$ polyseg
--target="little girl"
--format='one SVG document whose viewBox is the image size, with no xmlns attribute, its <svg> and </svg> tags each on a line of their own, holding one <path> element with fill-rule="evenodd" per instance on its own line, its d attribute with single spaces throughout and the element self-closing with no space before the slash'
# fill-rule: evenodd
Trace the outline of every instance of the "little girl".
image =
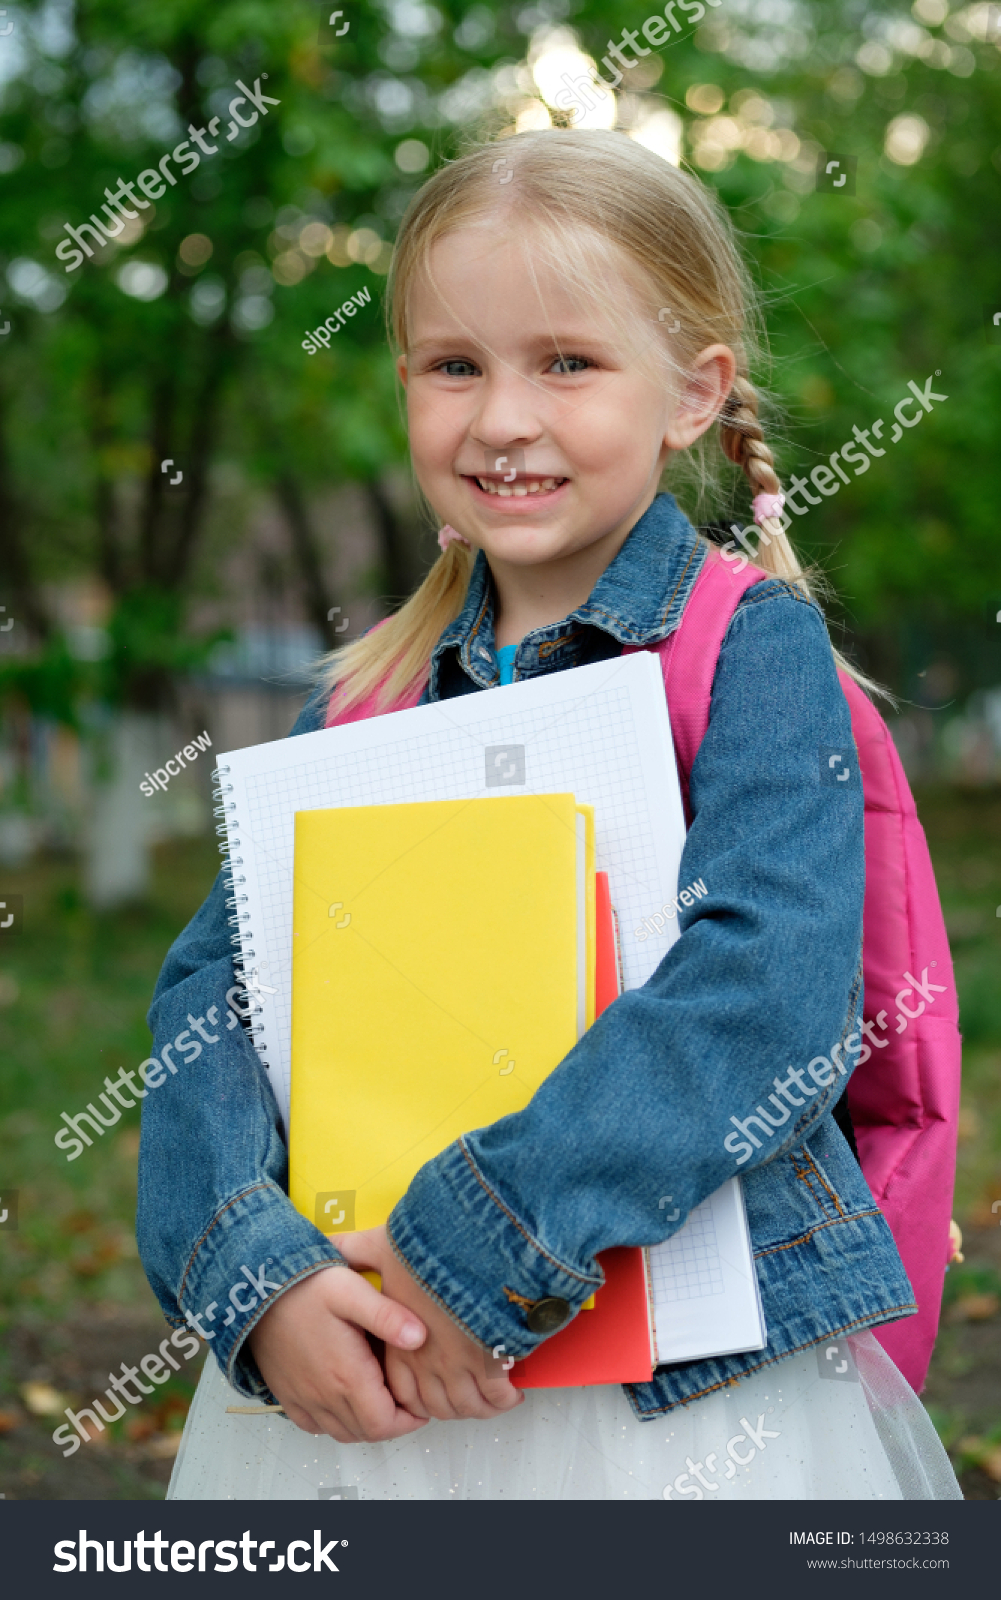
<svg viewBox="0 0 1001 1600">
<path fill-rule="evenodd" d="M 188 1421 L 169 1494 L 176 1498 L 551 1499 L 962 1498 L 945 1454 L 919 1401 L 868 1330 L 916 1310 L 894 1242 L 833 1115 L 840 1089 L 804 1087 L 803 1069 L 861 1026 L 862 791 L 819 782 L 819 747 L 852 748 L 850 719 L 824 622 L 782 528 L 780 488 L 750 379 L 752 292 L 720 205 L 694 180 L 620 133 L 552 130 L 505 139 L 502 183 L 493 144 L 442 167 L 412 201 L 397 243 L 389 289 L 416 476 L 442 527 L 440 559 L 400 612 L 336 654 L 293 733 L 571 668 L 659 642 L 679 628 L 704 563 L 720 559 L 659 485 L 672 459 L 705 446 L 711 428 L 752 489 L 767 576 L 743 594 L 719 651 L 708 731 L 690 771 L 690 824 L 679 881 L 703 880 L 710 893 L 680 913 L 681 935 L 647 983 L 610 1005 L 521 1112 L 468 1135 L 423 1167 L 384 1228 L 327 1239 L 288 1203 L 284 1130 L 251 1041 L 240 1027 L 225 1031 L 196 1073 L 177 1074 L 144 1109 L 138 1237 L 147 1271 L 170 1322 L 195 1326 L 213 1344 Z M 524 1355 L 575 1315 L 591 1292 L 599 1250 L 661 1241 L 734 1172 L 737 1152 L 769 1338 L 766 1350 L 659 1369 L 649 1384 L 519 1393 L 492 1350 Z M 149 1017 L 158 1044 L 212 1015 L 234 983 L 222 881 L 168 955 Z M 734 1146 L 733 1123 L 771 1096 L 778 1136 Z M 669 1173 L 675 1211 L 651 1205 Z M 361 1273 L 381 1273 L 381 1295 Z"/>
</svg>

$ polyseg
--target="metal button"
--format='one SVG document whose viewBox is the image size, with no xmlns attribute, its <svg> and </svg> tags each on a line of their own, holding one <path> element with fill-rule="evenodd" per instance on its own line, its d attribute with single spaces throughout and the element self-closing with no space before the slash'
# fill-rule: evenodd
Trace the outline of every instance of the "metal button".
<svg viewBox="0 0 1001 1600">
<path fill-rule="evenodd" d="M 528 1328 L 534 1333 L 542 1335 L 551 1334 L 563 1326 L 570 1319 L 570 1306 L 565 1299 L 558 1297 L 548 1297 L 535 1303 L 528 1312 L 526 1317 Z"/>
<path fill-rule="evenodd" d="M 481 644 L 476 647 L 477 654 L 481 657 L 488 660 L 492 659 L 492 653 L 488 648 Z"/>
</svg>

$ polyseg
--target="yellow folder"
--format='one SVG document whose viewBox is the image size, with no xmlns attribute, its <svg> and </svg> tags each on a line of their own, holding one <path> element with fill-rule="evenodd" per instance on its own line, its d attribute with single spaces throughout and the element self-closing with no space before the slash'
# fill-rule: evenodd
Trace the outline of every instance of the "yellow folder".
<svg viewBox="0 0 1001 1600">
<path fill-rule="evenodd" d="M 419 1168 L 462 1134 L 521 1109 L 594 1018 L 594 808 L 577 804 L 571 793 L 306 811 L 295 814 L 290 1195 L 298 1210 L 328 1234 L 383 1224 Z"/>
</svg>

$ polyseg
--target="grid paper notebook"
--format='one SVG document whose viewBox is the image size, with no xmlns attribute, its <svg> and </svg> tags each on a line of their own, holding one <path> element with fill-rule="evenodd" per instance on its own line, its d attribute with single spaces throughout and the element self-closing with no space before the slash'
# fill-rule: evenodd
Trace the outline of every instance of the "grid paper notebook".
<svg viewBox="0 0 1001 1600">
<path fill-rule="evenodd" d="M 635 930 L 676 894 L 685 826 L 659 656 L 640 652 L 580 668 L 220 755 L 219 784 L 231 860 L 242 963 L 256 984 L 258 1043 L 286 1129 L 290 1115 L 291 965 L 295 811 L 332 807 L 568 791 L 595 809 L 598 870 L 606 871 L 620 926 L 624 987 L 639 987 L 650 977 L 677 936 L 677 919 L 666 920 L 661 934 L 638 939 Z M 655 1309 L 661 1281 L 675 1284 L 664 1334 L 676 1323 L 682 1306 L 709 1343 L 731 1297 L 741 1301 L 745 1323 L 758 1293 L 737 1177 L 701 1206 L 673 1238 L 649 1251 Z M 725 1231 L 722 1246 L 699 1219 L 705 1208 L 743 1224 Z M 719 1274 L 726 1265 L 722 1294 L 692 1293 L 700 1271 Z M 766 1338 L 762 1337 L 727 1350 L 761 1348 Z M 717 1343 L 699 1353 L 725 1353 Z"/>
</svg>

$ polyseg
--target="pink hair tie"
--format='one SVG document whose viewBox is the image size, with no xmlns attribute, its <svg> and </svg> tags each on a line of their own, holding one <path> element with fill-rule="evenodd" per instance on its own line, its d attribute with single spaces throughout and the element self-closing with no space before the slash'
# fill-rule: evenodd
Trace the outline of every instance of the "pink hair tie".
<svg viewBox="0 0 1001 1600">
<path fill-rule="evenodd" d="M 780 493 L 776 494 L 760 493 L 752 500 L 753 521 L 759 526 L 766 520 L 779 517 L 782 513 L 786 498 Z"/>
<path fill-rule="evenodd" d="M 451 542 L 456 542 L 464 546 L 468 549 L 471 548 L 470 541 L 455 530 L 450 525 L 446 525 L 438 532 L 438 541 L 441 551 L 445 552 Z"/>
</svg>

